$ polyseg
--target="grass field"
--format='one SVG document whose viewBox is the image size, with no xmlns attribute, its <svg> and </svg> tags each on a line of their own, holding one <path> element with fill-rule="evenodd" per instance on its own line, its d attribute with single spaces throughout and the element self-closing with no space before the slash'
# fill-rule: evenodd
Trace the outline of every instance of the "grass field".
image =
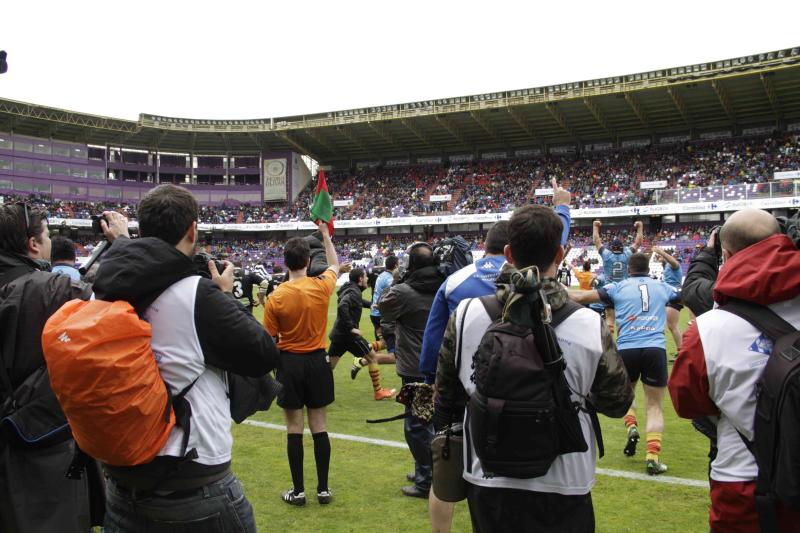
<svg viewBox="0 0 800 533">
<path fill-rule="evenodd" d="M 404 476 L 414 468 L 408 450 L 332 438 L 330 485 L 334 495 L 333 504 L 320 506 L 313 497 L 316 485 L 312 440 L 308 434 L 304 439 L 306 492 L 312 497 L 304 508 L 291 507 L 282 502 L 279 495 L 292 485 L 286 454 L 286 437 L 283 431 L 244 424 L 234 427 L 233 469 L 244 484 L 246 493 L 254 508 L 260 531 L 324 532 L 430 532 L 426 501 L 402 496 L 399 487 L 408 484 Z M 598 532 L 707 532 L 708 488 L 598 474 L 593 496 Z M 370 379 L 365 370 L 352 382 L 348 372 L 353 359 L 347 354 L 335 370 L 336 401 L 328 410 L 328 432 L 404 442 L 402 421 L 368 426 L 364 419 L 390 416 L 403 410 L 395 401 L 375 402 L 372 398 Z M 668 475 L 688 480 L 706 481 L 708 441 L 693 429 L 688 421 L 677 418 L 667 395 L 665 402 L 665 428 L 661 460 L 670 466 Z M 644 441 L 640 442 L 639 453 L 633 458 L 622 456 L 625 434 L 623 421 L 601 418 L 607 455 L 598 461 L 598 469 L 644 474 Z M 467 502 L 456 504 L 453 532 L 471 531 Z M 283 425 L 282 411 L 274 405 L 270 411 L 256 414 L 251 420 Z M 400 382 L 392 366 L 381 366 L 384 386 L 400 388 Z M 365 310 L 359 328 L 372 340 L 372 328 Z M 329 309 L 329 328 L 334 322 L 336 300 L 334 296 Z M 637 405 L 644 406 L 641 385 L 637 393 Z M 667 334 L 668 350 L 674 352 L 673 340 Z M 688 316 L 685 309 L 681 317 L 684 330 Z M 255 308 L 256 316 L 261 320 L 262 308 Z M 643 428 L 643 408 L 638 413 Z"/>
</svg>

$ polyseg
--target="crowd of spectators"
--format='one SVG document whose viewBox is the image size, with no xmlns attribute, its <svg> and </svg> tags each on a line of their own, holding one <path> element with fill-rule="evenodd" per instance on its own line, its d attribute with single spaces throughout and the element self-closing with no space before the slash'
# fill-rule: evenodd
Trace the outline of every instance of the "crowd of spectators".
<svg viewBox="0 0 800 533">
<path fill-rule="evenodd" d="M 349 205 L 336 207 L 333 215 L 338 219 L 386 218 L 437 213 L 466 214 L 509 211 L 528 203 L 548 204 L 550 195 L 537 195 L 537 189 L 548 189 L 552 177 L 573 193 L 573 207 L 609 207 L 665 203 L 712 201 L 793 193 L 795 185 L 791 179 L 768 184 L 775 170 L 800 170 L 800 135 L 776 134 L 766 137 L 691 142 L 614 151 L 544 156 L 536 158 L 455 162 L 450 165 L 419 165 L 392 167 L 374 167 L 328 173 L 328 184 L 334 200 L 349 201 Z M 259 205 L 239 204 L 206 205 L 201 208 L 201 223 L 265 223 L 307 220 L 315 184 L 312 179 L 293 202 L 267 202 Z M 51 215 L 60 218 L 87 218 L 104 210 L 118 210 L 130 219 L 136 219 L 136 205 L 125 202 L 98 202 L 68 201 L 34 194 L 29 200 L 48 209 Z M 642 190 L 639 184 L 645 181 L 667 181 L 667 190 Z M 431 195 L 451 195 L 447 201 L 431 201 Z"/>
</svg>

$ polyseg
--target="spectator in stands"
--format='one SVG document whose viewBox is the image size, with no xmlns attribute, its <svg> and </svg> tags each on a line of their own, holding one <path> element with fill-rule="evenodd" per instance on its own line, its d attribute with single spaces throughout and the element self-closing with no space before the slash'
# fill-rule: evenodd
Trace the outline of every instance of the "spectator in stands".
<svg viewBox="0 0 800 533">
<path fill-rule="evenodd" d="M 68 238 L 60 236 L 56 236 L 52 240 L 51 256 L 52 272 L 69 276 L 73 280 L 77 281 L 80 280 L 80 273 L 75 267 L 76 255 L 74 242 Z"/>
<path fill-rule="evenodd" d="M 699 315 L 684 336 L 684 343 L 673 368 L 669 383 L 670 394 L 677 413 L 684 418 L 720 416 L 716 426 L 718 453 L 711 465 L 711 493 L 710 526 L 713 531 L 759 532 L 760 528 L 754 493 L 759 468 L 742 438 L 753 440 L 756 403 L 756 384 L 762 373 L 772 346 L 760 331 L 743 318 L 722 309 L 713 309 Z M 734 298 L 767 307 L 796 328 L 800 327 L 800 254 L 794 244 L 786 235 L 780 234 L 777 220 L 766 212 L 745 208 L 729 217 L 719 234 L 725 266 L 719 273 L 713 291 L 714 302 L 721 305 Z M 800 513 L 779 505 L 780 531 L 795 531 L 800 523 Z"/>
</svg>

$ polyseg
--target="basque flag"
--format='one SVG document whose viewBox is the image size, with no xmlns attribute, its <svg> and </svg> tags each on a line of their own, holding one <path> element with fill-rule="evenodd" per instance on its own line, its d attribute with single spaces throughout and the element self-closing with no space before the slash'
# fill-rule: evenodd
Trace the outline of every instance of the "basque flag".
<svg viewBox="0 0 800 533">
<path fill-rule="evenodd" d="M 332 236 L 334 232 L 333 215 L 333 206 L 331 197 L 329 193 L 325 177 L 324 170 L 320 169 L 313 204 L 311 208 L 311 216 L 315 223 L 318 223 L 320 220 L 327 223 L 330 235 Z"/>
</svg>

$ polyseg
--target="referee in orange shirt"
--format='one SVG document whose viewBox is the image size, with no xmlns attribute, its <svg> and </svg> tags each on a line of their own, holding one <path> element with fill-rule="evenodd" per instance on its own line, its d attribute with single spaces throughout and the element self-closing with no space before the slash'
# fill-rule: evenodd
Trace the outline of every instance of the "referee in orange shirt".
<svg viewBox="0 0 800 533">
<path fill-rule="evenodd" d="M 303 456 L 304 406 L 308 412 L 308 421 L 314 444 L 314 452 L 318 478 L 317 497 L 320 504 L 330 503 L 332 497 L 328 482 L 328 476 L 331 450 L 326 425 L 326 406 L 334 402 L 334 383 L 330 359 L 325 350 L 329 301 L 335 290 L 339 269 L 338 258 L 325 223 L 320 223 L 319 227 L 329 268 L 317 277 L 306 276 L 310 258 L 310 248 L 307 240 L 297 237 L 288 240 L 284 247 L 284 260 L 290 276 L 272 294 L 265 308 L 264 324 L 269 334 L 278 339 L 278 347 L 281 351 L 277 380 L 284 386 L 277 403 L 284 410 L 287 429 L 287 452 L 293 484 L 281 497 L 287 504 L 304 505 L 306 501 L 303 472 Z"/>
</svg>

